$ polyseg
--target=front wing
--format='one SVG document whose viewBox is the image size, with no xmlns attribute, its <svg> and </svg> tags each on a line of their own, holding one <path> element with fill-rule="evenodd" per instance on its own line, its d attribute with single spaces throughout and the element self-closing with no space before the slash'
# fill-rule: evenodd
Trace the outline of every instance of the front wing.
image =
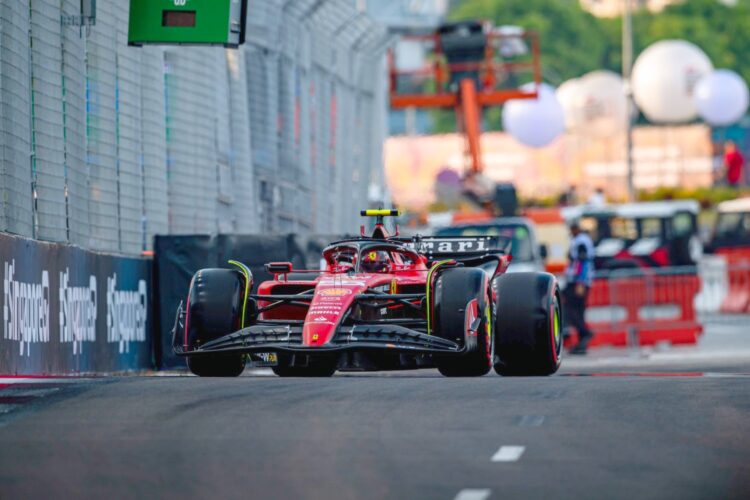
<svg viewBox="0 0 750 500">
<path fill-rule="evenodd" d="M 463 349 L 458 343 L 396 324 L 383 323 L 361 324 L 340 326 L 330 342 L 321 346 L 303 346 L 302 341 L 302 324 L 262 323 L 250 326 L 208 342 L 195 349 L 187 349 L 180 343 L 178 334 L 184 324 L 184 313 L 181 306 L 178 310 L 173 332 L 173 350 L 177 356 L 194 356 L 224 353 L 282 352 L 306 354 L 321 354 L 355 350 L 382 350 L 431 354 L 441 354 L 462 353 Z"/>
</svg>

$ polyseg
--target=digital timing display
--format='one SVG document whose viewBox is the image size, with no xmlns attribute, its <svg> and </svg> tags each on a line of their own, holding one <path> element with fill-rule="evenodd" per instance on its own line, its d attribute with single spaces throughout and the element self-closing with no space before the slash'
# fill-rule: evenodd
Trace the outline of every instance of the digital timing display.
<svg viewBox="0 0 750 500">
<path fill-rule="evenodd" d="M 196 11 L 184 11 L 164 10 L 162 17 L 162 27 L 196 27 Z"/>
</svg>

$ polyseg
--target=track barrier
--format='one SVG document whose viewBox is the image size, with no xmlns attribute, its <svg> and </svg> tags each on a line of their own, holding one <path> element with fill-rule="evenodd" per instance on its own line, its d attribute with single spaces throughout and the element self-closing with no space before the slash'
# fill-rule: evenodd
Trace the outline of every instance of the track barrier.
<svg viewBox="0 0 750 500">
<path fill-rule="evenodd" d="M 726 261 L 728 283 L 727 281 L 728 289 L 725 297 L 721 304 L 720 311 L 724 313 L 735 314 L 750 313 L 750 249 L 722 249 L 717 254 Z"/>
<path fill-rule="evenodd" d="M 0 319 L 0 375 L 60 375 L 121 372 L 149 369 L 154 366 L 151 322 L 152 316 L 151 260 L 91 252 L 71 245 L 38 241 L 0 232 L 0 273 L 2 277 L 2 315 Z"/>
<path fill-rule="evenodd" d="M 707 255 L 694 267 L 624 269 L 598 274 L 590 291 L 586 315 L 587 325 L 595 333 L 590 346 L 645 346 L 663 343 L 675 345 L 688 345 L 697 343 L 704 329 L 713 325 L 730 325 L 734 327 L 750 324 L 750 253 L 738 252 L 730 256 L 723 252 L 716 255 Z M 578 339 L 577 333 L 573 329 L 565 345 L 573 345 Z"/>
<path fill-rule="evenodd" d="M 652 345 L 665 342 L 672 344 L 695 344 L 703 328 L 697 317 L 694 301 L 700 290 L 700 281 L 695 267 L 684 268 L 628 269 L 614 270 L 605 274 L 598 274 L 590 291 L 586 316 L 587 325 L 595 334 L 589 346 L 609 345 L 614 346 L 637 346 Z M 567 342 L 574 343 L 577 339 L 577 331 Z"/>
</svg>

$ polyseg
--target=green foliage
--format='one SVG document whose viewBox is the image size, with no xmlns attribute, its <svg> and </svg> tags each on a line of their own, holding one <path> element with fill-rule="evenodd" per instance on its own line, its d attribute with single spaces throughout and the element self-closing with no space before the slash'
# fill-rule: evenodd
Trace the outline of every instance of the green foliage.
<svg viewBox="0 0 750 500">
<path fill-rule="evenodd" d="M 694 199 L 698 201 L 704 209 L 709 209 L 714 207 L 720 202 L 734 199 L 742 196 L 746 196 L 750 195 L 750 188 L 743 188 L 739 190 L 735 188 L 725 187 L 709 187 L 689 189 L 683 188 L 672 188 L 662 187 L 654 190 L 638 192 L 638 197 L 639 201 L 652 201 L 686 199 Z"/>
<path fill-rule="evenodd" d="M 665 39 L 685 39 L 702 48 L 711 60 L 716 68 L 727 68 L 738 72 L 746 81 L 750 82 L 750 65 L 745 64 L 745 56 L 750 48 L 750 0 L 740 0 L 733 8 L 714 0 L 689 0 L 671 6 L 657 14 L 642 12 L 635 15 L 633 23 L 634 35 L 634 49 L 637 54 L 654 42 Z M 602 19 L 611 44 L 610 58 L 607 67 L 611 69 L 619 67 L 621 63 L 621 19 Z"/>
<path fill-rule="evenodd" d="M 489 19 L 497 26 L 512 24 L 537 32 L 540 36 L 542 47 L 542 64 L 544 79 L 556 84 L 590 71 L 601 68 L 607 59 L 608 47 L 607 33 L 602 22 L 579 7 L 578 0 L 465 0 L 458 3 L 449 14 L 450 20 L 469 19 Z"/>
<path fill-rule="evenodd" d="M 449 14 L 450 20 L 469 19 L 487 19 L 498 25 L 514 24 L 538 32 L 541 38 L 543 74 L 546 81 L 556 85 L 567 79 L 580 76 L 595 69 L 606 69 L 621 72 L 621 18 L 601 19 L 593 16 L 582 9 L 578 0 L 458 0 Z M 686 39 L 701 47 L 711 59 L 715 67 L 733 69 L 750 83 L 750 64 L 745 64 L 750 50 L 750 0 L 740 0 L 732 8 L 714 0 L 687 0 L 671 6 L 659 13 L 640 11 L 633 17 L 634 47 L 636 55 L 653 42 L 665 39 Z"/>
</svg>

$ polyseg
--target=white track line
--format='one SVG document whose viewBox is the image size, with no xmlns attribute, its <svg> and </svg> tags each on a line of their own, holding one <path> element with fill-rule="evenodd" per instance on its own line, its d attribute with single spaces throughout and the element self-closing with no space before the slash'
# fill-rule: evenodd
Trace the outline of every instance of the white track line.
<svg viewBox="0 0 750 500">
<path fill-rule="evenodd" d="M 454 500 L 486 500 L 491 494 L 491 489 L 462 489 L 456 496 Z"/>
<path fill-rule="evenodd" d="M 494 462 L 513 462 L 518 461 L 525 450 L 525 446 L 501 446 L 497 452 L 492 456 L 491 461 Z"/>
</svg>

